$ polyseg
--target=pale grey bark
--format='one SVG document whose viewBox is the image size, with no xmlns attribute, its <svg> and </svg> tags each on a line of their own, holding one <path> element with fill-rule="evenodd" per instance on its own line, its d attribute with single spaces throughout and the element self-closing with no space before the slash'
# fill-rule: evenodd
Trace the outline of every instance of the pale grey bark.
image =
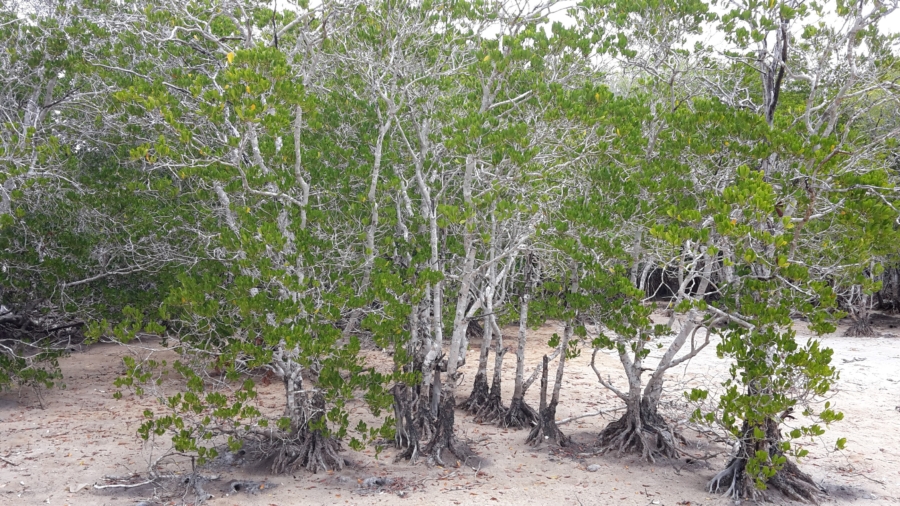
<svg viewBox="0 0 900 506">
<path fill-rule="evenodd" d="M 522 294 L 520 304 L 518 342 L 516 352 L 517 363 L 516 366 L 515 381 L 513 394 L 513 398 L 521 398 L 524 394 L 524 373 L 525 353 L 528 330 L 527 328 L 528 310 L 531 295 L 528 292 L 529 288 L 526 288 L 526 292 Z M 526 286 L 530 283 L 526 276 Z"/>
</svg>

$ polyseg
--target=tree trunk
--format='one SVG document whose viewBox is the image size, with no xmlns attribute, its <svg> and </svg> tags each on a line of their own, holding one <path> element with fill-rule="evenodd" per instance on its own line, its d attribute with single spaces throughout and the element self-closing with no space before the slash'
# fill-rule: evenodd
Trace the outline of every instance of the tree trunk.
<svg viewBox="0 0 900 506">
<path fill-rule="evenodd" d="M 476 414 L 475 419 L 476 423 L 492 423 L 500 420 L 506 411 L 502 403 L 501 381 L 502 367 L 503 359 L 508 350 L 503 345 L 503 338 L 502 333 L 494 320 L 493 315 L 489 315 L 490 325 L 497 333 L 497 345 L 495 355 L 495 361 L 492 381 L 490 391 L 487 399 Z"/>
<path fill-rule="evenodd" d="M 470 291 L 476 275 L 475 264 L 476 251 L 473 216 L 474 206 L 472 199 L 472 183 L 475 167 L 475 160 L 473 155 L 468 155 L 466 159 L 463 187 L 464 202 L 467 209 L 466 227 L 463 236 L 463 244 L 465 260 L 461 275 L 450 346 L 448 353 L 447 373 L 450 378 L 455 380 L 457 369 L 464 364 L 466 350 L 463 346 L 466 342 L 469 325 L 466 319 L 470 298 Z M 448 383 L 450 390 L 455 389 L 455 384 Z"/>
<path fill-rule="evenodd" d="M 394 407 L 396 428 L 395 433 L 395 444 L 401 451 L 395 456 L 395 462 L 404 459 L 415 463 L 420 453 L 421 438 L 419 428 L 421 424 L 417 419 L 424 412 L 418 407 L 421 399 L 417 388 L 398 383 L 391 389 L 394 399 Z"/>
<path fill-rule="evenodd" d="M 471 414 L 477 414 L 487 402 L 489 397 L 489 389 L 486 377 L 488 359 L 493 336 L 493 330 L 487 320 L 488 316 L 485 317 L 486 323 L 483 329 L 483 334 L 479 360 L 478 370 L 474 379 L 472 391 L 468 399 L 461 403 L 459 407 Z"/>
<path fill-rule="evenodd" d="M 339 441 L 323 433 L 319 427 L 324 427 L 323 421 L 326 405 L 323 393 L 317 390 L 303 390 L 303 367 L 296 359 L 299 354 L 298 350 L 287 349 L 283 341 L 278 347 L 273 357 L 272 367 L 277 376 L 282 379 L 285 389 L 285 409 L 284 416 L 290 420 L 290 428 L 285 432 L 273 432 L 270 438 L 275 446 L 263 451 L 266 456 L 273 455 L 271 470 L 275 474 L 291 473 L 303 468 L 310 471 L 343 469 L 344 461 L 337 453 L 342 448 Z"/>
<path fill-rule="evenodd" d="M 510 404 L 510 407 L 505 410 L 499 421 L 498 426 L 505 428 L 511 428 L 518 429 L 536 425 L 538 420 L 538 413 L 526 403 L 523 397 L 513 397 Z"/>
<path fill-rule="evenodd" d="M 457 466 L 461 464 L 470 464 L 473 459 L 477 458 L 470 448 L 456 436 L 454 431 L 455 417 L 455 404 L 451 380 L 444 388 L 435 424 L 435 433 L 423 451 L 427 458 L 430 465 L 446 466 L 450 465 Z"/>
<path fill-rule="evenodd" d="M 426 356 L 432 349 L 432 343 L 425 337 L 429 330 L 422 326 L 428 324 L 428 316 L 420 313 L 428 311 L 429 305 L 414 304 L 410 316 L 410 341 L 407 349 L 412 361 L 405 367 L 408 372 L 418 371 L 422 373 L 422 381 L 416 385 L 397 384 L 390 390 L 394 397 L 395 427 L 395 444 L 400 450 L 394 460 L 406 459 L 414 463 L 421 453 L 423 441 L 427 441 L 434 433 L 434 420 L 429 401 L 435 370 L 424 368 Z M 426 303 L 431 300 L 428 292 L 424 299 Z"/>
<path fill-rule="evenodd" d="M 843 335 L 850 337 L 870 337 L 875 336 L 875 332 L 870 323 L 869 312 L 871 297 L 863 292 L 861 287 L 855 286 L 847 305 L 852 322 Z"/>
<path fill-rule="evenodd" d="M 496 361 L 494 379 L 496 383 L 497 398 L 492 397 L 494 383 L 489 392 L 486 376 L 488 359 L 493 339 L 494 329 L 494 298 L 498 283 L 496 265 L 492 263 L 488 268 L 487 283 L 483 296 L 485 313 L 482 337 L 482 347 L 480 351 L 478 371 L 474 379 L 473 388 L 469 397 L 461 406 L 464 410 L 475 415 L 477 421 L 482 412 L 490 417 L 497 407 L 501 408 L 499 394 L 500 383 L 499 368 L 502 358 L 502 335 L 498 328 L 498 342 L 495 353 L 498 358 Z M 498 228 L 493 208 L 491 212 L 492 231 L 490 249 L 490 258 L 495 258 L 497 254 Z"/>
<path fill-rule="evenodd" d="M 644 340 L 640 336 L 636 342 L 633 359 L 627 350 L 619 353 L 620 360 L 624 367 L 629 384 L 628 392 L 622 392 L 603 379 L 594 364 L 595 352 L 591 364 L 601 384 L 612 391 L 625 402 L 626 412 L 621 418 L 609 424 L 599 435 L 598 444 L 602 452 L 615 451 L 620 455 L 626 452 L 640 453 L 643 459 L 654 462 L 657 457 L 678 458 L 677 441 L 683 441 L 682 437 L 674 431 L 658 412 L 658 405 L 663 391 L 664 375 L 666 371 L 692 358 L 710 343 L 710 336 L 707 330 L 705 341 L 698 344 L 693 339 L 700 326 L 693 321 L 696 316 L 696 311 L 690 310 L 680 331 L 664 354 L 644 388 L 642 386 Z M 675 357 L 687 342 L 689 336 L 691 340 L 691 350 L 677 359 Z"/>
<path fill-rule="evenodd" d="M 530 283 L 530 274 L 531 254 L 526 257 L 526 277 L 525 281 L 526 291 L 523 295 L 520 307 L 520 318 L 518 344 L 516 355 L 517 361 L 514 391 L 510 406 L 500 419 L 499 426 L 506 428 L 522 428 L 536 425 L 538 417 L 534 409 L 527 405 L 524 400 L 524 372 L 525 350 L 527 335 L 527 319 L 530 295 L 528 287 Z"/>
<path fill-rule="evenodd" d="M 891 276 L 891 302 L 892 306 L 891 308 L 892 312 L 900 312 L 900 267 L 894 266 L 889 269 Z"/>
<path fill-rule="evenodd" d="M 642 359 L 643 340 L 639 335 L 633 361 L 627 352 L 620 352 L 620 359 L 624 365 L 629 384 L 629 391 L 625 393 L 613 389 L 616 394 L 626 402 L 626 412 L 621 418 L 607 425 L 598 437 L 598 445 L 602 452 L 616 451 L 618 456 L 627 452 L 640 453 L 643 459 L 654 462 L 657 457 L 678 458 L 675 446 L 676 435 L 657 411 L 658 393 L 662 391 L 662 372 L 667 368 L 666 359 L 674 355 L 672 349 L 679 341 L 678 337 L 673 343 L 648 385 L 646 391 L 642 392 L 641 375 L 643 371 Z M 683 328 L 680 334 L 687 334 Z M 601 383 L 609 387 L 601 378 Z"/>
<path fill-rule="evenodd" d="M 379 129 L 378 135 L 374 149 L 374 158 L 369 189 L 366 203 L 371 206 L 370 218 L 366 233 L 365 250 L 365 257 L 362 280 L 358 289 L 358 293 L 362 293 L 368 289 L 375 260 L 377 253 L 375 237 L 379 222 L 379 213 L 376 195 L 382 161 L 384 139 L 392 123 L 392 118 L 389 114 Z M 363 315 L 363 308 L 354 308 L 342 333 L 345 340 L 356 330 Z"/>
<path fill-rule="evenodd" d="M 459 440 L 454 434 L 455 412 L 455 389 L 459 375 L 458 368 L 464 361 L 464 352 L 463 346 L 468 328 L 466 317 L 466 310 L 469 306 L 469 292 L 476 272 L 474 268 L 475 254 L 474 235 L 467 226 L 463 239 L 466 258 L 461 279 L 454 318 L 454 326 L 449 349 L 446 368 L 447 380 L 440 389 L 439 374 L 436 373 L 432 391 L 432 405 L 435 422 L 435 433 L 423 451 L 428 457 L 429 463 L 445 466 L 447 462 L 445 453 L 448 452 L 462 462 L 466 462 L 475 456 L 466 444 Z M 463 185 L 464 200 L 468 209 L 472 210 L 472 198 L 471 187 L 475 164 L 474 157 L 470 155 L 467 159 Z M 435 310 L 435 329 L 441 324 L 441 313 Z M 467 225 L 471 224 L 471 217 L 467 217 Z"/>
<path fill-rule="evenodd" d="M 560 346 L 562 351 L 556 373 L 553 395 L 548 404 L 547 400 L 549 357 L 544 354 L 541 382 L 541 392 L 539 412 L 537 423 L 527 438 L 526 443 L 536 446 L 545 441 L 558 446 L 567 446 L 569 441 L 556 424 L 555 416 L 560 394 L 566 358 L 566 350 L 573 331 L 571 323 L 567 321 Z"/>
<path fill-rule="evenodd" d="M 774 475 L 765 481 L 766 489 L 762 489 L 756 486 L 757 477 L 747 472 L 747 465 L 751 457 L 761 451 L 769 454 L 768 465 L 784 456 L 780 449 L 781 437 L 777 422 L 771 419 L 767 419 L 764 426 L 766 437 L 762 440 L 758 440 L 753 436 L 754 428 L 745 423 L 743 430 L 744 436 L 741 440 L 738 452 L 731 459 L 725 469 L 717 474 L 708 484 L 708 490 L 712 493 L 722 492 L 733 500 L 750 499 L 757 500 L 766 499 L 770 489 L 777 490 L 790 500 L 817 503 L 823 491 L 808 475 L 804 473 L 790 460 L 786 460 L 783 466 Z"/>
<path fill-rule="evenodd" d="M 716 260 L 715 256 L 709 254 L 709 249 L 712 244 L 712 238 L 710 238 L 705 249 L 702 253 L 704 255 L 703 264 L 703 268 L 700 282 L 694 295 L 699 299 L 705 299 L 707 291 L 711 283 L 711 279 L 714 265 Z"/>
</svg>

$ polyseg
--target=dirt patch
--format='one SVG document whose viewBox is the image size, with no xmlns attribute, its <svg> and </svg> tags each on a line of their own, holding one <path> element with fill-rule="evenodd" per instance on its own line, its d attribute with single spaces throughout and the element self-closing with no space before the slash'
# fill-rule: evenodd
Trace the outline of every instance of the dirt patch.
<svg viewBox="0 0 900 506">
<path fill-rule="evenodd" d="M 474 423 L 472 416 L 456 410 L 458 432 L 482 458 L 479 469 L 453 463 L 445 468 L 393 463 L 393 449 L 387 448 L 376 457 L 375 448 L 341 453 L 350 464 L 341 472 L 272 477 L 237 454 L 227 454 L 201 471 L 200 488 L 211 496 L 209 505 L 360 504 L 470 504 L 637 505 L 723 505 L 731 502 L 705 492 L 704 485 L 726 462 L 728 448 L 705 434 L 688 431 L 686 451 L 696 456 L 717 455 L 706 460 L 680 459 L 649 465 L 633 457 L 598 456 L 593 447 L 602 428 L 620 415 L 620 401 L 597 384 L 587 351 L 569 362 L 556 418 L 560 421 L 585 414 L 604 412 L 559 426 L 573 444 L 563 449 L 525 446 L 528 430 L 512 430 Z M 0 393 L 0 504 L 148 505 L 196 497 L 189 457 L 169 459 L 162 470 L 170 477 L 150 484 L 139 485 L 159 448 L 145 443 L 136 433 L 145 409 L 158 407 L 156 400 L 126 394 L 121 400 L 112 399 L 113 381 L 123 370 L 121 357 L 160 346 L 152 339 L 135 349 L 101 343 L 61 360 L 67 388 L 42 392 L 45 408 L 41 410 L 35 393 L 29 389 Z M 835 350 L 835 362 L 842 371 L 832 401 L 845 415 L 799 465 L 828 490 L 833 503 L 895 504 L 900 498 L 900 394 L 900 351 L 894 338 L 842 338 L 843 327 L 824 342 Z M 686 414 L 679 411 L 681 391 L 693 384 L 717 382 L 728 369 L 710 346 L 686 367 L 671 371 L 664 413 L 675 424 L 683 424 Z M 550 325 L 530 334 L 527 375 L 552 351 L 545 343 L 559 327 Z M 280 410 L 280 385 L 261 386 L 260 408 Z M 458 402 L 468 397 L 478 364 L 474 352 L 466 364 Z M 617 357 L 607 352 L 598 357 L 598 367 L 615 381 L 622 376 Z M 504 361 L 504 404 L 511 399 L 515 360 Z M 527 403 L 538 406 L 538 387 L 534 384 L 526 396 Z M 830 452 L 838 437 L 847 437 L 847 451 Z M 115 483 L 138 486 L 97 490 L 94 485 Z M 362 403 L 351 406 L 352 416 L 367 417 Z M 884 336 L 895 331 L 876 318 L 877 330 Z M 179 384 L 177 378 L 169 379 L 162 388 L 175 392 Z M 806 332 L 804 323 L 797 323 L 800 336 Z M 503 332 L 512 338 L 516 329 Z"/>
</svg>

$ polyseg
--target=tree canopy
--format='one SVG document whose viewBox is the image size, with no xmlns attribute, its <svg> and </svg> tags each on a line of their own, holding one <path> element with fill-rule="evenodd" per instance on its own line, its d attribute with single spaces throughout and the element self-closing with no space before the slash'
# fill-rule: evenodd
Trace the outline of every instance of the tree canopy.
<svg viewBox="0 0 900 506">
<path fill-rule="evenodd" d="M 185 389 L 148 414 L 140 435 L 170 435 L 175 449 L 206 459 L 242 445 L 271 459 L 273 472 L 341 468 L 340 442 L 394 441 L 406 459 L 438 463 L 475 458 L 454 430 L 459 369 L 470 359 L 469 339 L 483 341 L 475 388 L 463 407 L 479 419 L 514 427 L 535 425 L 530 441 L 567 444 L 554 419 L 567 357 L 612 349 L 623 365 L 625 386 L 597 373 L 598 386 L 619 396 L 627 412 L 599 435 L 603 451 L 636 452 L 649 460 L 676 458 L 680 436 L 657 410 L 667 369 L 686 363 L 711 343 L 732 368 L 719 398 L 700 388 L 687 393 L 696 423 L 718 424 L 741 444 L 728 465 L 708 486 L 737 498 L 754 497 L 770 485 L 791 498 L 814 500 L 819 489 L 790 460 L 805 454 L 792 440 L 817 435 L 843 415 L 822 400 L 837 376 L 830 351 L 817 340 L 798 340 L 791 322 L 802 317 L 817 336 L 834 331 L 836 319 L 849 314 L 853 332 L 864 336 L 886 272 L 896 272 L 899 39 L 880 28 L 898 1 L 820 4 L 796 0 L 730 2 L 606 0 L 513 2 L 423 1 L 259 2 L 252 0 L 25 0 L 0 5 L 0 304 L 0 386 L 51 386 L 61 379 L 56 362 L 75 339 L 128 341 L 140 333 L 160 334 L 180 355 L 175 364 L 128 360 L 118 386 L 147 394 L 160 369 L 172 367 L 186 378 Z M 530 329 L 550 320 L 563 321 L 565 333 L 551 341 L 559 356 L 552 398 L 546 401 L 548 357 L 538 411 L 522 400 L 539 371 L 528 377 L 522 357 Z M 489 354 L 503 324 L 519 324 L 515 393 L 508 408 L 501 402 L 499 369 L 506 348 L 496 345 L 493 385 L 488 389 Z M 283 411 L 273 415 L 256 409 L 257 382 L 272 375 L 285 386 Z M 380 424 L 350 419 L 347 402 L 364 398 Z M 391 352 L 389 364 L 373 364 L 361 350 L 368 342 Z M 811 421 L 784 435 L 779 424 L 795 409 Z M 660 299 L 677 325 L 657 325 L 650 317 Z M 649 369 L 644 359 L 668 335 L 662 360 Z"/>
</svg>

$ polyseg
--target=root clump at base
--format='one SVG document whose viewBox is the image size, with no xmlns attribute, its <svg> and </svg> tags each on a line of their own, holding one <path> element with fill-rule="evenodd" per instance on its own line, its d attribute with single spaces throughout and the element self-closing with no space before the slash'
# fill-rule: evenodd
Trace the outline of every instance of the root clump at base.
<svg viewBox="0 0 900 506">
<path fill-rule="evenodd" d="M 858 319 L 849 326 L 844 333 L 844 337 L 874 337 L 876 334 L 874 329 L 868 319 Z"/>
<path fill-rule="evenodd" d="M 537 412 L 526 403 L 523 398 L 513 398 L 509 407 L 499 419 L 499 426 L 503 428 L 509 428 L 518 429 L 528 427 L 532 427 L 538 424 L 539 417 Z"/>
<path fill-rule="evenodd" d="M 285 440 L 275 454 L 271 467 L 273 474 L 290 474 L 299 470 L 304 469 L 316 473 L 320 470 L 327 471 L 340 470 L 344 468 L 345 460 L 337 453 L 342 450 L 340 442 L 336 439 L 322 434 L 316 431 L 308 431 L 292 440 Z"/>
<path fill-rule="evenodd" d="M 477 457 L 467 444 L 460 440 L 454 433 L 454 411 L 455 403 L 451 392 L 445 392 L 441 401 L 435 426 L 435 431 L 433 436 L 422 452 L 427 458 L 428 464 L 446 467 L 451 466 L 455 467 L 461 464 L 471 464 Z"/>
<path fill-rule="evenodd" d="M 626 453 L 639 453 L 643 459 L 653 462 L 658 458 L 679 458 L 679 453 L 676 447 L 677 441 L 683 441 L 683 437 L 676 433 L 655 410 L 649 408 L 642 403 L 641 407 L 637 409 L 628 409 L 622 417 L 606 426 L 599 435 L 597 444 L 602 454 L 613 450 L 619 455 Z"/>
<path fill-rule="evenodd" d="M 568 445 L 569 441 L 559 428 L 555 420 L 558 401 L 559 390 L 563 373 L 562 367 L 565 363 L 565 355 L 561 358 L 556 380 L 557 384 L 550 402 L 548 404 L 548 369 L 549 360 L 548 355 L 543 356 L 539 412 L 537 422 L 526 439 L 526 443 L 536 447 L 545 441 L 559 447 L 564 447 Z M 572 326 L 567 324 L 562 346 L 565 349 Z"/>
<path fill-rule="evenodd" d="M 419 429 L 420 423 L 415 419 L 422 414 L 417 408 L 419 397 L 415 389 L 402 384 L 397 384 L 390 390 L 394 397 L 394 417 L 397 424 L 394 436 L 394 443 L 400 451 L 394 457 L 394 462 L 405 460 L 415 463 L 419 456 L 421 441 Z"/>
<path fill-rule="evenodd" d="M 560 447 L 565 447 L 569 445 L 570 441 L 559 428 L 555 421 L 556 411 L 556 403 L 551 403 L 546 408 L 541 410 L 538 415 L 537 423 L 532 429 L 525 443 L 535 446 L 545 442 Z"/>
<path fill-rule="evenodd" d="M 471 394 L 466 400 L 460 403 L 458 407 L 468 413 L 476 415 L 489 403 L 491 394 L 487 384 L 486 374 L 479 372 L 475 378 Z"/>
<path fill-rule="evenodd" d="M 824 493 L 823 489 L 817 485 L 811 477 L 800 470 L 793 462 L 789 461 L 766 482 L 766 490 L 759 489 L 752 478 L 745 470 L 747 462 L 747 457 L 737 457 L 731 459 L 726 468 L 711 479 L 707 486 L 709 493 L 720 493 L 736 501 L 743 499 L 756 500 L 767 500 L 771 490 L 776 490 L 789 499 L 796 501 L 817 504 Z"/>
<path fill-rule="evenodd" d="M 479 423 L 494 423 L 499 421 L 506 413 L 506 408 L 502 405 L 501 384 L 501 378 L 500 373 L 502 369 L 502 360 L 508 349 L 504 348 L 500 348 L 497 353 L 495 364 L 495 368 L 490 390 L 487 398 L 484 403 L 475 414 L 474 422 Z"/>
<path fill-rule="evenodd" d="M 758 500 L 769 499 L 768 494 L 775 489 L 789 499 L 801 502 L 809 502 L 818 504 L 818 499 L 824 494 L 824 490 L 816 484 L 810 476 L 800 470 L 794 462 L 785 459 L 783 466 L 766 480 L 766 490 L 756 487 L 756 477 L 746 470 L 750 457 L 763 452 L 768 453 L 770 462 L 776 462 L 785 458 L 780 448 L 781 439 L 778 423 L 769 418 L 765 423 L 764 429 L 765 437 L 757 440 L 751 435 L 758 431 L 746 423 L 742 429 L 744 435 L 737 453 L 729 462 L 726 468 L 712 478 L 707 487 L 711 493 L 721 493 L 735 500 L 748 499 Z"/>
</svg>

